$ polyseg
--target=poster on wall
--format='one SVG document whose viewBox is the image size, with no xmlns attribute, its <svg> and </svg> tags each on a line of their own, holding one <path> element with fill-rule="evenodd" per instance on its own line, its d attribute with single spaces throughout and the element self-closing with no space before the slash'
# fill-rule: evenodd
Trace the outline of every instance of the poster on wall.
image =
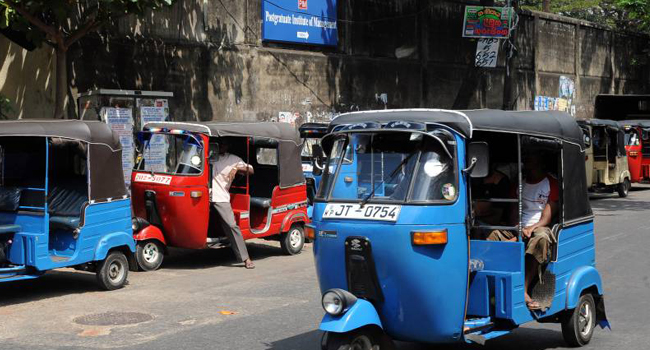
<svg viewBox="0 0 650 350">
<path fill-rule="evenodd" d="M 492 38 L 483 38 L 478 40 L 477 46 L 477 50 L 475 60 L 475 66 L 485 68 L 495 68 L 497 64 L 499 44 L 499 40 Z"/>
<path fill-rule="evenodd" d="M 133 131 L 133 114 L 131 108 L 123 108 L 103 107 L 100 112 L 102 120 L 107 123 L 112 130 L 118 135 L 122 146 L 122 160 L 124 177 L 128 188 L 130 186 L 131 172 L 134 165 L 134 154 Z"/>
<path fill-rule="evenodd" d="M 168 145 L 166 136 L 159 134 L 157 135 L 153 135 L 149 142 L 148 147 L 145 151 L 147 168 L 148 170 L 156 172 L 166 172 L 166 157 Z M 168 112 L 168 108 L 164 107 L 161 103 L 159 107 L 150 107 L 148 106 L 140 107 L 140 113 L 142 124 L 143 125 L 149 122 L 159 122 L 167 120 Z"/>
<path fill-rule="evenodd" d="M 511 29 L 513 12 L 511 7 L 496 7 L 474 6 L 466 6 L 463 25 L 463 37 L 478 38 L 509 38 Z"/>
<path fill-rule="evenodd" d="M 272 41 L 307 44 L 331 46 L 338 46 L 337 0 L 262 0 L 262 41 Z"/>
</svg>

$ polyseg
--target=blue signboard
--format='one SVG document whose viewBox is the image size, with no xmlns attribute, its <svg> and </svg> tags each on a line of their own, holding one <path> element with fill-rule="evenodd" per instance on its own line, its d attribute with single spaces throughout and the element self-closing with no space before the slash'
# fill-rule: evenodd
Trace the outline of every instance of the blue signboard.
<svg viewBox="0 0 650 350">
<path fill-rule="evenodd" d="M 336 0 L 262 0 L 262 36 L 264 41 L 277 41 L 295 43 L 336 46 L 338 42 L 337 7 Z"/>
</svg>

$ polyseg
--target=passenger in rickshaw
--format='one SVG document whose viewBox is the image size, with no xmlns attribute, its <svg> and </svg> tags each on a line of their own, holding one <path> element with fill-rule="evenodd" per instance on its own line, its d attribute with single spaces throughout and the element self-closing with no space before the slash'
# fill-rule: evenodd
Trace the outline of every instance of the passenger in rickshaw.
<svg viewBox="0 0 650 350">
<path fill-rule="evenodd" d="M 231 146 L 225 139 L 219 139 L 216 143 L 211 145 L 211 149 L 218 148 L 218 156 L 212 153 L 210 161 L 212 169 L 212 174 L 211 205 L 218 214 L 220 224 L 224 232 L 229 239 L 233 250 L 238 259 L 245 264 L 245 269 L 253 269 L 255 266 L 249 255 L 240 229 L 237 225 L 232 207 L 230 203 L 230 196 L 229 189 L 237 173 L 253 175 L 254 171 L 252 166 L 246 163 L 238 156 L 227 152 Z"/>
<path fill-rule="evenodd" d="M 490 167 L 490 172 L 485 178 L 477 179 L 477 182 L 472 182 L 472 197 L 476 199 L 473 207 L 474 213 L 474 217 L 478 220 L 480 224 L 489 225 L 505 225 L 509 220 L 508 215 L 510 212 L 508 203 L 493 203 L 485 200 L 493 198 L 503 199 L 512 197 L 513 188 L 507 175 L 497 169 L 497 164 L 493 163 Z M 477 239 L 486 239 L 484 232 L 479 232 Z"/>
<path fill-rule="evenodd" d="M 555 238 L 552 233 L 551 227 L 557 212 L 559 197 L 559 187 L 556 179 L 544 170 L 543 156 L 539 153 L 531 153 L 524 156 L 524 169 L 525 175 L 522 194 L 522 237 L 526 244 L 525 255 L 526 268 L 525 277 L 525 299 L 527 306 L 531 309 L 539 309 L 541 305 L 530 297 L 529 292 L 532 282 L 537 274 L 541 280 L 541 268 L 550 261 L 551 244 L 555 243 Z M 497 241 L 517 241 L 516 232 L 505 230 L 495 230 L 489 235 L 488 240 Z M 517 217 L 514 207 L 512 217 Z"/>
</svg>

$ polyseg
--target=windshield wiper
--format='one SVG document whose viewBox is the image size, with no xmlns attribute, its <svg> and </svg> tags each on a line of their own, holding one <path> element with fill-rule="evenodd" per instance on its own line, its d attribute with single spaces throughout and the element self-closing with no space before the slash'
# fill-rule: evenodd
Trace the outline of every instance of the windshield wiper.
<svg viewBox="0 0 650 350">
<path fill-rule="evenodd" d="M 390 173 L 388 178 L 386 179 L 382 179 L 382 181 L 376 185 L 373 189 L 360 203 L 360 208 L 363 208 L 368 201 L 372 198 L 379 186 L 386 182 L 387 180 L 391 180 L 403 167 L 414 154 L 420 152 L 414 152 L 409 155 Z"/>
</svg>

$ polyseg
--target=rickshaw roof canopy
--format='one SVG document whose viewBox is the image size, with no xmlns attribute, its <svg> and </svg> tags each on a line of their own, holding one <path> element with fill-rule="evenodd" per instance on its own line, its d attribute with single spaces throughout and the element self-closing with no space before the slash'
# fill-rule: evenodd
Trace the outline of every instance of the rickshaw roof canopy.
<svg viewBox="0 0 650 350">
<path fill-rule="evenodd" d="M 119 139 L 105 123 L 98 121 L 60 120 L 13 120 L 11 121 L 0 121 L 0 136 L 21 136 L 62 138 L 80 141 L 88 143 L 104 145 L 114 151 L 121 150 L 121 145 Z"/>
<path fill-rule="evenodd" d="M 144 130 L 149 130 L 153 128 L 161 128 L 171 130 L 185 130 L 189 132 L 205 134 L 212 137 L 224 137 L 229 136 L 270 138 L 280 141 L 294 142 L 297 145 L 301 143 L 300 137 L 295 127 L 288 123 L 268 122 L 150 122 L 144 125 Z"/>
<path fill-rule="evenodd" d="M 646 128 L 650 128 L 650 120 L 624 120 L 619 122 L 621 125 L 625 126 L 629 126 Z"/>
<path fill-rule="evenodd" d="M 339 125 L 373 122 L 380 123 L 388 123 L 392 121 L 404 121 L 416 123 L 436 123 L 445 125 L 455 130 L 467 138 L 471 138 L 474 131 L 483 131 L 506 132 L 557 138 L 580 145 L 582 145 L 583 134 L 573 117 L 564 112 L 552 111 L 526 111 L 476 110 L 461 111 L 430 109 L 404 109 L 402 110 L 387 110 L 356 112 L 343 114 L 333 120 L 330 126 L 330 130 Z"/>
<path fill-rule="evenodd" d="M 622 126 L 619 122 L 611 120 L 603 119 L 579 119 L 581 120 L 577 120 L 578 124 L 584 125 L 597 126 L 605 127 L 609 127 L 617 129 L 621 129 L 623 127 Z"/>
<path fill-rule="evenodd" d="M 124 197 L 128 195 L 124 179 L 122 164 L 122 147 L 118 135 L 114 133 L 108 125 L 99 121 L 59 120 L 15 120 L 13 121 L 0 121 L 0 137 L 33 137 L 56 138 L 81 142 L 87 145 L 89 181 L 89 199 L 95 201 L 102 201 Z"/>
</svg>

